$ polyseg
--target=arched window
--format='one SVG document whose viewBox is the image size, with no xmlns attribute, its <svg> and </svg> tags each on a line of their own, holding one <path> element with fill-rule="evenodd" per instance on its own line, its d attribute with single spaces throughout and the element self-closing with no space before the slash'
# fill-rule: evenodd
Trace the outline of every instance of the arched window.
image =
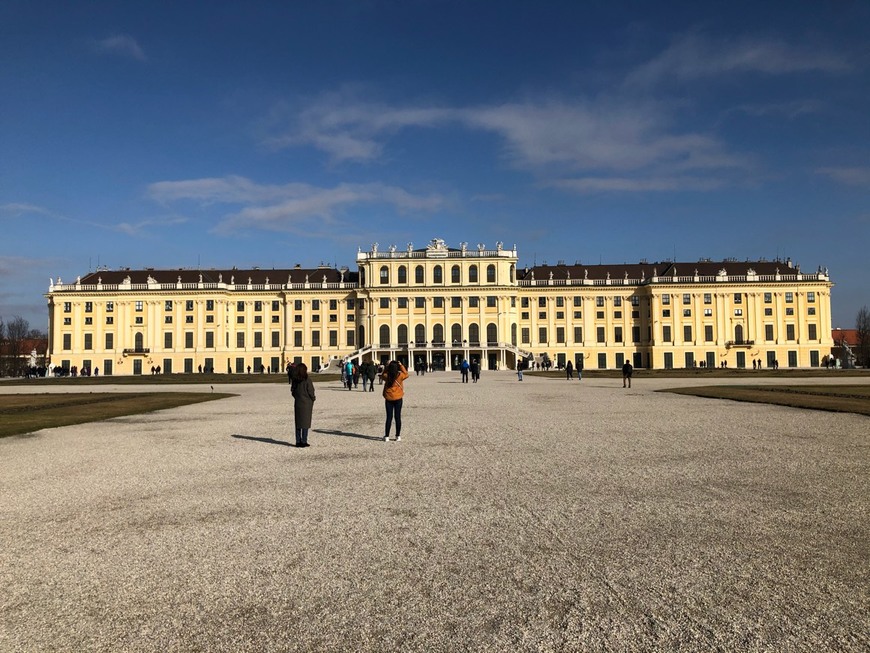
<svg viewBox="0 0 870 653">
<path fill-rule="evenodd" d="M 403 324 L 398 326 L 397 330 L 398 344 L 401 345 L 407 345 L 408 341 L 408 326 Z"/>
<path fill-rule="evenodd" d="M 509 279 L 510 277 L 510 283 L 514 283 L 515 281 L 515 265 L 512 264 L 510 267 L 510 274 Z"/>
<path fill-rule="evenodd" d="M 479 325 L 473 322 L 469 327 L 469 341 L 471 345 L 477 346 L 480 344 Z"/>
<path fill-rule="evenodd" d="M 407 284 L 407 268 L 403 265 L 399 266 L 397 274 L 398 282 L 400 284 Z"/>
<path fill-rule="evenodd" d="M 415 343 L 422 345 L 426 340 L 425 327 L 422 323 L 415 326 L 415 335 L 414 337 Z"/>
<path fill-rule="evenodd" d="M 358 343 L 360 348 L 366 347 L 365 334 L 365 326 L 360 325 L 358 329 L 358 335 L 359 339 Z"/>
<path fill-rule="evenodd" d="M 468 279 L 470 283 L 478 283 L 478 269 L 477 265 L 470 265 L 468 273 Z"/>
<path fill-rule="evenodd" d="M 360 287 L 365 287 L 365 269 L 361 267 L 359 269 L 359 279 Z"/>
<path fill-rule="evenodd" d="M 390 329 L 389 325 L 382 325 L 379 330 L 380 338 L 380 346 L 385 347 L 390 347 Z"/>
<path fill-rule="evenodd" d="M 742 325 L 735 325 L 735 342 L 739 344 L 743 343 L 744 338 L 743 337 L 743 329 Z"/>
<path fill-rule="evenodd" d="M 486 273 L 487 277 L 487 283 L 496 283 L 496 269 L 494 264 L 488 264 Z"/>
<path fill-rule="evenodd" d="M 419 284 L 423 284 L 425 281 L 425 277 L 424 268 L 421 264 L 415 267 L 415 283 Z"/>
<path fill-rule="evenodd" d="M 462 339 L 462 329 L 460 323 L 454 323 L 451 328 L 451 340 L 452 344 L 460 344 Z"/>
<path fill-rule="evenodd" d="M 494 322 L 487 325 L 487 342 L 489 346 L 494 345 L 498 343 L 498 333 L 497 326 Z"/>
<path fill-rule="evenodd" d="M 389 284 L 389 268 L 386 266 L 382 266 L 380 269 L 380 284 Z"/>
<path fill-rule="evenodd" d="M 440 324 L 435 324 L 433 330 L 433 343 L 444 343 L 444 327 Z"/>
<path fill-rule="evenodd" d="M 459 265 L 453 265 L 451 269 L 451 282 L 456 284 L 461 283 L 461 273 Z"/>
<path fill-rule="evenodd" d="M 517 325 L 518 324 L 514 323 L 511 326 L 511 344 L 515 346 L 517 346 Z"/>
<path fill-rule="evenodd" d="M 137 332 L 134 337 L 134 346 L 137 351 L 140 351 L 144 349 L 143 339 L 143 335 L 141 332 Z"/>
<path fill-rule="evenodd" d="M 434 267 L 433 274 L 433 282 L 437 284 L 443 283 L 443 272 L 442 267 L 439 265 Z"/>
</svg>

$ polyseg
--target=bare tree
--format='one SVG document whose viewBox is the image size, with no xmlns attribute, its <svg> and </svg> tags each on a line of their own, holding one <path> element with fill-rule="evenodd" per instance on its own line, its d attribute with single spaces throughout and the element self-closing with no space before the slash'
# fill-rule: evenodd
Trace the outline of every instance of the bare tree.
<svg viewBox="0 0 870 653">
<path fill-rule="evenodd" d="M 859 310 L 856 319 L 857 342 L 858 348 L 858 356 L 862 364 L 865 368 L 870 367 L 870 310 L 866 305 Z"/>
<path fill-rule="evenodd" d="M 6 360 L 7 366 L 5 373 L 11 376 L 18 376 L 23 370 L 25 363 L 22 357 L 25 341 L 30 330 L 29 322 L 25 319 L 19 316 L 14 316 L 10 322 L 5 326 L 6 331 L 7 355 Z"/>
</svg>

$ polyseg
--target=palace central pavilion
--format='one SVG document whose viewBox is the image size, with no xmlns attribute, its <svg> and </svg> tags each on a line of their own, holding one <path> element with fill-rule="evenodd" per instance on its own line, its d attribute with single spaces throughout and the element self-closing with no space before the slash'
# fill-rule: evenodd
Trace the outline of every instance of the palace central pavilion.
<svg viewBox="0 0 870 653">
<path fill-rule="evenodd" d="M 292 361 L 305 362 L 312 370 L 333 369 L 344 359 L 385 361 L 396 359 L 408 365 L 424 364 L 430 369 L 455 369 L 463 359 L 478 359 L 486 369 L 515 369 L 517 365 L 547 361 L 558 367 L 570 361 L 587 369 L 617 369 L 627 360 L 639 368 L 710 367 L 816 367 L 831 348 L 830 280 L 826 268 L 807 274 L 789 261 L 706 261 L 600 265 L 562 264 L 519 268 L 517 248 L 451 247 L 435 238 L 424 248 L 379 250 L 376 244 L 357 254 L 357 270 L 321 266 L 313 269 L 99 270 L 70 283 L 52 282 L 46 295 L 49 309 L 49 351 L 51 366 L 109 375 L 211 372 L 221 373 L 280 372 Z"/>
</svg>

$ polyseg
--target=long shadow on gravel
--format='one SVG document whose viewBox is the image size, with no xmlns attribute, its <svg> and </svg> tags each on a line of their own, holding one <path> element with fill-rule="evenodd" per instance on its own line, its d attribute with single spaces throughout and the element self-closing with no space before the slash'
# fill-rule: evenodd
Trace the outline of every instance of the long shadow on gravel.
<svg viewBox="0 0 870 653">
<path fill-rule="evenodd" d="M 259 442 L 270 444 L 275 444 L 285 446 L 294 446 L 291 443 L 270 438 L 259 437 L 242 435 L 236 434 L 232 434 L 232 438 L 241 439 Z"/>
<path fill-rule="evenodd" d="M 334 430 L 316 429 L 312 429 L 312 432 L 321 434 L 334 435 L 356 438 L 375 441 L 382 441 L 381 437 L 342 431 Z"/>
</svg>

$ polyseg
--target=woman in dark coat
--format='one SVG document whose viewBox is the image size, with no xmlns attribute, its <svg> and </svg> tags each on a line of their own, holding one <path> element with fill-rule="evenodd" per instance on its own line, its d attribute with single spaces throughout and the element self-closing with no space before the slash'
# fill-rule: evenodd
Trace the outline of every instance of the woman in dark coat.
<svg viewBox="0 0 870 653">
<path fill-rule="evenodd" d="M 316 399 L 314 385 L 308 374 L 307 367 L 303 362 L 295 366 L 295 378 L 291 385 L 291 393 L 294 398 L 295 434 L 297 447 L 308 447 L 308 431 L 311 426 L 313 409 L 313 404 Z"/>
</svg>

